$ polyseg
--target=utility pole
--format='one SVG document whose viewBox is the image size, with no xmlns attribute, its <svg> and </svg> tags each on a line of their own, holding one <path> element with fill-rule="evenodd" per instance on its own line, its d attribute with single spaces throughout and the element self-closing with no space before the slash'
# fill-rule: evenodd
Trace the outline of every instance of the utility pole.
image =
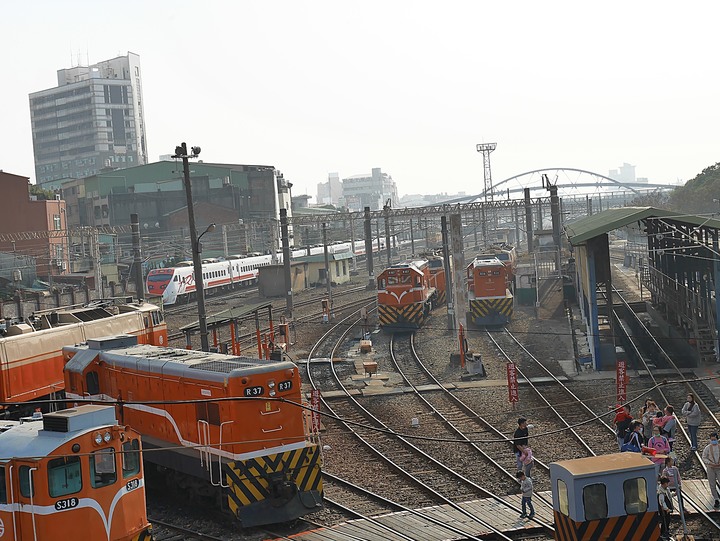
<svg viewBox="0 0 720 541">
<path fill-rule="evenodd" d="M 372 231 L 372 226 L 370 214 L 370 207 L 364 207 L 364 223 L 365 245 L 366 264 L 368 272 L 368 280 L 367 290 L 374 290 L 376 287 L 374 275 L 373 256 Z"/>
<path fill-rule="evenodd" d="M 280 212 L 281 236 L 283 261 L 284 277 L 286 293 L 286 317 L 288 321 L 292 319 L 293 307 L 292 276 L 291 278 L 291 260 L 289 242 L 289 233 L 288 226 L 287 209 L 281 207 Z"/>
<path fill-rule="evenodd" d="M 131 214 L 131 228 L 132 238 L 133 256 L 134 276 L 138 301 L 142 302 L 144 299 L 144 285 L 142 267 L 142 260 L 140 236 L 140 227 L 138 214 Z"/>
<path fill-rule="evenodd" d="M 96 294 L 98 295 L 97 299 L 102 299 L 104 296 L 104 290 L 102 281 L 101 262 L 99 242 L 99 233 L 97 229 L 93 229 L 91 240 L 92 244 L 91 245 L 94 271 L 94 275 Z"/>
<path fill-rule="evenodd" d="M 192 255 L 196 293 L 198 308 L 198 318 L 202 351 L 209 351 L 209 346 L 207 322 L 205 306 L 204 284 L 200 254 L 199 238 L 196 229 L 193 204 L 189 165 L 189 158 L 196 158 L 202 149 L 196 146 L 191 148 L 191 154 L 188 154 L 186 143 L 184 141 L 181 145 L 176 147 L 173 158 L 182 160 L 183 166 L 183 178 L 186 195 Z M 211 230 L 209 226 L 200 237 Z"/>
<path fill-rule="evenodd" d="M 387 266 L 390 267 L 391 265 L 391 250 L 390 227 L 389 214 L 391 207 L 391 199 L 387 199 L 386 203 L 383 208 L 384 214 L 385 235 L 386 239 L 387 262 Z"/>
<path fill-rule="evenodd" d="M 451 330 L 455 329 L 454 290 L 452 271 L 450 263 L 449 246 L 447 222 L 447 218 L 444 214 L 441 218 L 442 249 L 446 280 L 446 287 L 447 291 L 446 295 L 447 303 L 448 328 Z"/>
<path fill-rule="evenodd" d="M 322 228 L 324 251 L 324 257 L 326 280 L 327 293 L 329 306 L 328 307 L 329 312 L 328 317 L 329 321 L 332 317 L 333 311 L 332 293 L 330 275 L 329 254 L 327 240 L 327 224 L 323 222 Z"/>
<path fill-rule="evenodd" d="M 550 192 L 551 204 L 551 213 L 553 242 L 556 248 L 555 261 L 555 269 L 560 275 L 561 267 L 561 233 L 560 231 L 561 223 L 560 203 L 558 195 L 558 189 L 556 185 L 551 184 L 546 174 L 542 174 L 542 178 L 544 187 Z"/>
<path fill-rule="evenodd" d="M 350 233 L 351 251 L 353 255 L 352 260 L 352 271 L 355 272 L 357 271 L 356 262 L 355 250 L 354 227 L 353 216 L 351 212 L 349 215 Z"/>
</svg>

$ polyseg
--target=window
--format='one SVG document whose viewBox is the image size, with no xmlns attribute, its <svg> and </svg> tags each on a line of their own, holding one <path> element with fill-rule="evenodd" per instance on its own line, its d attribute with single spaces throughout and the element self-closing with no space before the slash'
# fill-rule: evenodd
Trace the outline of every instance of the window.
<svg viewBox="0 0 720 541">
<path fill-rule="evenodd" d="M 627 514 L 633 514 L 644 513 L 647 511 L 648 503 L 648 499 L 646 481 L 643 477 L 638 478 L 628 479 L 624 481 L 623 485 L 625 508 Z"/>
<path fill-rule="evenodd" d="M 569 510 L 568 491 L 566 483 L 562 480 L 558 478 L 557 485 L 557 492 L 558 496 L 559 508 L 560 513 L 566 516 L 569 516 Z"/>
<path fill-rule="evenodd" d="M 6 488 L 5 467 L 0 465 L 0 504 L 3 504 L 7 503 L 7 492 Z"/>
<path fill-rule="evenodd" d="M 585 513 L 585 520 L 595 520 L 607 518 L 608 508 L 606 493 L 606 486 L 601 483 L 586 485 L 583 489 L 583 502 Z"/>
<path fill-rule="evenodd" d="M 338 261 L 336 261 L 335 264 L 336 268 L 335 271 L 336 276 L 339 276 L 340 274 L 340 265 Z"/>
<path fill-rule="evenodd" d="M 140 469 L 140 464 L 139 439 L 133 439 L 122 444 L 122 469 L 124 478 L 130 477 L 139 473 Z"/>
<path fill-rule="evenodd" d="M 86 388 L 87 392 L 91 395 L 95 395 L 99 394 L 99 379 L 97 371 L 91 371 L 86 374 Z"/>
<path fill-rule="evenodd" d="M 53 219 L 54 229 L 57 230 L 61 230 L 61 218 L 59 214 L 55 214 L 54 216 L 53 214 Z"/>
<path fill-rule="evenodd" d="M 219 407 L 217 403 L 212 402 L 208 403 L 196 403 L 196 411 L 197 419 L 206 421 L 210 424 L 217 426 L 220 426 L 221 422 L 220 418 Z"/>
<path fill-rule="evenodd" d="M 51 497 L 59 497 L 79 492 L 82 488 L 80 457 L 75 456 L 53 459 L 48 462 L 48 481 L 49 493 Z"/>
<path fill-rule="evenodd" d="M 115 463 L 115 451 L 111 448 L 107 448 L 96 451 L 90 455 L 90 468 L 91 484 L 93 488 L 99 488 L 110 485 L 115 483 L 117 478 Z"/>
<path fill-rule="evenodd" d="M 31 476 L 32 472 L 30 466 L 21 466 L 19 470 L 20 492 L 23 497 L 28 498 L 34 495 L 34 481 L 32 481 Z"/>
</svg>

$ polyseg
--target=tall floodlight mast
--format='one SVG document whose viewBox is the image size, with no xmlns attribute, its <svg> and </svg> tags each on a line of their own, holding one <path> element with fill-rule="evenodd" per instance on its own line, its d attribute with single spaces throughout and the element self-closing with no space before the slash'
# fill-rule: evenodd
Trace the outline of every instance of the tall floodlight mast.
<svg viewBox="0 0 720 541">
<path fill-rule="evenodd" d="M 488 193 L 490 196 L 490 200 L 493 201 L 493 192 L 490 161 L 490 153 L 496 149 L 497 143 L 485 143 L 483 144 L 477 144 L 476 146 L 477 152 L 483 153 L 484 169 L 484 189 L 485 201 L 488 202 Z"/>
</svg>

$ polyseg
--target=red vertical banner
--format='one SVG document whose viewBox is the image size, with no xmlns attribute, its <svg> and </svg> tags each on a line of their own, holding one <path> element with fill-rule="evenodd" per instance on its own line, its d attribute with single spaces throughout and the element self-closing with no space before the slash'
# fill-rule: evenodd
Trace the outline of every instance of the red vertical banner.
<svg viewBox="0 0 720 541">
<path fill-rule="evenodd" d="M 627 365 L 626 360 L 617 359 L 616 364 L 616 373 L 617 395 L 617 400 L 620 404 L 627 400 L 627 374 L 626 369 Z"/>
<path fill-rule="evenodd" d="M 311 391 L 311 398 L 312 418 L 312 431 L 316 434 L 320 432 L 320 391 L 316 389 Z"/>
<path fill-rule="evenodd" d="M 509 398 L 509 402 L 513 403 L 517 403 L 519 400 L 519 391 L 516 365 L 512 362 L 508 362 L 506 366 L 507 370 L 507 375 Z"/>
</svg>

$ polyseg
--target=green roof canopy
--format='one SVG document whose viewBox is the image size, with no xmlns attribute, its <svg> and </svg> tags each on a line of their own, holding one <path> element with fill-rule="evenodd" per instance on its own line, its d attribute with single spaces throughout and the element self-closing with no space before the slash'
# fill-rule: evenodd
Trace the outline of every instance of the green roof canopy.
<svg viewBox="0 0 720 541">
<path fill-rule="evenodd" d="M 716 229 L 720 229 L 720 220 L 708 217 L 681 213 L 650 207 L 623 207 L 606 210 L 600 213 L 573 221 L 565 226 L 565 232 L 571 244 L 575 246 L 582 245 L 590 239 L 630 224 L 650 218 L 666 218 L 678 222 Z"/>
</svg>

